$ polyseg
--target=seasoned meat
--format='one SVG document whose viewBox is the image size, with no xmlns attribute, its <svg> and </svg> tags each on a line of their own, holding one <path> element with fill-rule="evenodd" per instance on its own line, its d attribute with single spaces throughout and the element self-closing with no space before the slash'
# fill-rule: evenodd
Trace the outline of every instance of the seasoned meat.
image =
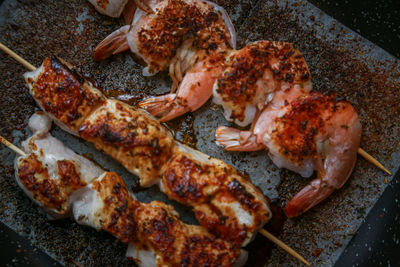
<svg viewBox="0 0 400 267">
<path fill-rule="evenodd" d="M 31 197 L 34 201 L 47 210 L 50 216 L 56 218 L 68 216 L 70 212 L 70 203 L 69 198 L 74 191 L 86 185 L 103 172 L 102 170 L 93 163 L 85 158 L 76 154 L 57 139 L 48 134 L 50 127 L 50 119 L 46 116 L 42 114 L 34 114 L 29 121 L 29 125 L 34 135 L 23 143 L 23 150 L 29 154 L 24 157 L 18 157 L 15 162 L 16 175 L 16 179 L 18 183 L 24 190 L 27 195 Z"/>
<path fill-rule="evenodd" d="M 99 149 L 110 155 L 133 173 L 139 176 L 142 186 L 159 185 L 162 191 L 166 193 L 168 197 L 192 208 L 201 224 L 215 234 L 229 239 L 239 245 L 246 245 L 257 232 L 269 219 L 271 215 L 267 200 L 257 188 L 246 178 L 232 167 L 219 160 L 210 157 L 174 141 L 169 131 L 158 122 L 145 112 L 118 101 L 106 99 L 97 89 L 84 86 L 89 83 L 81 79 L 80 86 L 73 83 L 72 88 L 65 88 L 65 91 L 74 92 L 82 98 L 84 89 L 89 91 L 85 94 L 97 96 L 96 108 L 92 108 L 87 101 L 80 101 L 74 106 L 75 110 L 81 110 L 85 111 L 81 118 L 73 121 L 73 129 L 84 139 L 91 142 Z M 57 80 L 42 90 L 37 90 L 36 81 L 40 81 L 39 88 L 46 81 L 48 72 L 45 68 L 52 68 L 51 61 L 57 59 L 47 59 L 38 71 L 24 74 L 31 89 L 32 94 L 42 108 L 54 118 L 65 125 L 65 116 L 59 116 L 57 105 L 63 106 L 73 100 L 53 95 L 58 99 L 64 99 L 67 103 L 56 102 L 53 109 L 46 109 L 45 103 L 50 100 L 46 96 L 56 88 L 70 80 L 78 80 L 79 74 L 74 73 L 66 64 L 61 65 L 65 68 L 56 78 L 52 76 L 51 80 Z"/>
<path fill-rule="evenodd" d="M 34 135 L 23 143 L 27 155 L 16 157 L 16 178 L 22 189 L 37 203 L 41 206 L 54 218 L 72 216 L 78 223 L 88 225 L 109 232 L 124 243 L 129 244 L 128 257 L 137 262 L 139 266 L 197 266 L 201 265 L 214 266 L 240 266 L 244 264 L 247 254 L 238 247 L 228 241 L 216 238 L 203 227 L 184 224 L 172 206 L 156 201 L 149 203 L 140 203 L 128 189 L 122 178 L 113 172 L 106 172 L 83 157 L 76 154 L 48 133 L 50 126 L 49 120 L 44 114 L 35 114 L 30 120 L 30 128 L 34 131 Z"/>
<path fill-rule="evenodd" d="M 217 159 L 208 156 L 200 152 L 178 143 L 173 156 L 167 167 L 162 180 L 161 190 L 171 198 L 179 202 L 192 207 L 199 222 L 213 233 L 240 246 L 245 245 L 250 242 L 259 229 L 270 219 L 272 215 L 267 202 L 261 191 L 254 186 L 246 176 L 240 173 L 231 166 Z"/>
<path fill-rule="evenodd" d="M 105 104 L 90 115 L 87 119 L 81 126 L 79 130 L 80 136 L 86 140 L 95 144 L 96 148 L 101 150 L 117 160 L 131 172 L 141 178 L 141 186 L 146 187 L 158 183 L 164 167 L 171 156 L 174 144 L 174 140 L 170 132 L 157 121 L 141 110 L 137 110 L 122 102 L 114 100 L 106 100 Z"/>
</svg>

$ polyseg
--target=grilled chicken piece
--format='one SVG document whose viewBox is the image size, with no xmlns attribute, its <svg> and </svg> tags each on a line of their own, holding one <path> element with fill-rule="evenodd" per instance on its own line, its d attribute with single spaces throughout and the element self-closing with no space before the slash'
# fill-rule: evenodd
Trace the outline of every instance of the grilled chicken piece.
<svg viewBox="0 0 400 267">
<path fill-rule="evenodd" d="M 37 103 L 55 122 L 59 126 L 64 130 L 72 134 L 77 135 L 80 126 L 91 113 L 106 102 L 104 95 L 89 82 L 82 77 L 73 69 L 71 65 L 60 59 L 54 58 L 47 58 L 40 67 L 35 70 L 24 75 L 32 96 L 33 96 Z"/>
<path fill-rule="evenodd" d="M 193 226 L 182 223 L 173 207 L 158 201 L 154 201 L 150 203 L 141 203 L 135 200 L 129 192 L 121 177 L 114 173 L 107 172 L 85 188 L 81 189 L 74 195 L 73 210 L 75 219 L 79 222 L 100 229 L 104 229 L 111 233 L 125 243 L 131 241 L 127 253 L 128 257 L 143 266 L 201 266 L 206 263 L 210 266 L 232 266 L 240 259 L 242 265 L 246 259 L 246 252 L 237 249 L 229 242 L 218 239 L 199 226 Z"/>
<path fill-rule="evenodd" d="M 70 196 L 76 190 L 88 184 L 95 178 L 99 176 L 103 171 L 93 163 L 87 159 L 74 153 L 73 151 L 63 145 L 60 141 L 48 134 L 51 124 L 50 120 L 46 115 L 34 114 L 29 121 L 29 126 L 33 133 L 33 136 L 22 143 L 22 147 L 24 151 L 30 154 L 25 157 L 18 157 L 15 163 L 15 167 L 16 171 L 15 176 L 18 184 L 33 201 L 44 208 L 48 213 L 50 218 L 60 218 L 70 216 Z"/>
<path fill-rule="evenodd" d="M 216 235 L 232 242 L 240 246 L 244 246 L 251 241 L 257 232 L 271 217 L 271 213 L 262 193 L 252 185 L 249 179 L 229 165 L 220 160 L 211 157 L 182 144 L 179 143 L 175 148 L 174 155 L 167 167 L 162 180 L 160 189 L 172 199 L 184 204 L 192 207 L 196 217 L 203 226 Z"/>
<path fill-rule="evenodd" d="M 30 118 L 29 125 L 34 135 L 24 142 L 24 149 L 28 156 L 18 156 L 15 165 L 17 182 L 25 193 L 44 209 L 53 218 L 59 218 L 73 216 L 78 223 L 88 225 L 97 229 L 102 229 L 112 234 L 124 243 L 129 245 L 128 256 L 137 262 L 139 266 L 197 266 L 206 264 L 210 266 L 242 266 L 247 258 L 247 253 L 231 243 L 215 237 L 199 226 L 193 226 L 185 224 L 179 220 L 179 216 L 172 207 L 161 202 L 141 203 L 130 192 L 120 176 L 115 173 L 105 171 L 90 161 L 76 154 L 48 133 L 51 124 L 49 118 L 42 114 L 35 114 Z"/>
<path fill-rule="evenodd" d="M 32 95 L 45 112 L 49 113 L 60 125 L 70 126 L 84 139 L 94 143 L 97 148 L 104 151 L 118 161 L 130 171 L 140 177 L 142 187 L 157 184 L 171 198 L 185 205 L 193 207 L 196 216 L 202 225 L 217 235 L 229 239 L 237 244 L 243 245 L 248 243 L 257 231 L 261 227 L 270 219 L 271 213 L 266 199 L 258 189 L 246 178 L 232 167 L 226 164 L 180 144 L 174 141 L 169 131 L 144 111 L 135 109 L 121 102 L 107 99 L 96 89 L 66 64 L 55 58 L 48 58 L 37 71 L 26 73 L 25 77 Z M 71 102 L 75 103 L 70 110 L 56 108 L 68 106 Z M 91 100 L 95 94 L 97 101 L 87 101 L 88 95 Z"/>
<path fill-rule="evenodd" d="M 166 164 L 171 157 L 174 140 L 170 132 L 157 121 L 141 110 L 132 108 L 132 107 L 122 102 L 108 99 L 103 106 L 99 108 L 88 117 L 80 127 L 80 136 L 86 140 L 95 144 L 96 148 L 101 150 L 117 160 L 131 172 L 140 177 L 141 186 L 147 187 L 158 183 Z"/>
</svg>

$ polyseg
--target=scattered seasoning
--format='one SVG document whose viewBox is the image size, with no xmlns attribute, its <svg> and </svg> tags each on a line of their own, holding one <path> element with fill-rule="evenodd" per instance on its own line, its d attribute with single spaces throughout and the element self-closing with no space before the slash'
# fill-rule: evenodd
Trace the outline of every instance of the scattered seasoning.
<svg viewBox="0 0 400 267">
<path fill-rule="evenodd" d="M 322 248 L 318 248 L 312 253 L 314 254 L 312 254 L 314 258 L 317 258 L 323 250 Z"/>
</svg>

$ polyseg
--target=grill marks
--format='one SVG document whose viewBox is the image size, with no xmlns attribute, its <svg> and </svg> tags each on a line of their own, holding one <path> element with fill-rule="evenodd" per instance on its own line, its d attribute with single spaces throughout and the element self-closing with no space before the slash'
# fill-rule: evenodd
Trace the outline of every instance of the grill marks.
<svg viewBox="0 0 400 267">
<path fill-rule="evenodd" d="M 62 71 L 60 76 L 55 72 L 50 59 L 46 59 L 38 77 L 31 77 L 36 74 L 26 74 L 34 96 L 42 107 L 46 101 L 53 101 L 58 105 L 60 101 L 67 101 L 60 106 L 69 104 L 70 98 L 61 98 L 52 91 L 60 85 L 70 84 L 72 88 L 65 88 L 61 95 L 72 96 L 85 99 L 74 104 L 74 110 L 84 111 L 79 119 L 69 123 L 64 114 L 72 111 L 65 110 L 60 116 L 59 109 L 45 110 L 67 125 L 71 125 L 82 138 L 94 144 L 96 148 L 103 151 L 118 161 L 130 171 L 140 177 L 141 186 L 145 187 L 162 182 L 162 190 L 171 198 L 176 200 L 185 205 L 192 207 L 201 224 L 218 236 L 231 240 L 240 248 L 255 233 L 256 229 L 268 221 L 271 215 L 265 198 L 260 191 L 253 186 L 250 181 L 232 167 L 218 160 L 206 157 L 198 159 L 195 154 L 199 152 L 188 149 L 180 150 L 181 144 L 176 143 L 168 130 L 144 112 L 119 101 L 107 99 L 95 88 L 85 87 L 86 81 L 79 81 L 76 74 L 66 69 Z M 115 213 L 114 221 L 117 226 L 120 216 L 124 217 L 124 202 L 118 202 L 120 212 Z M 240 220 L 241 212 L 245 212 L 247 216 L 251 217 L 251 223 L 245 224 Z M 87 101 L 87 95 L 96 95 L 96 101 L 91 102 Z M 110 224 L 110 231 L 116 231 L 121 229 L 113 230 L 114 224 Z M 59 66 L 55 69 L 69 67 L 64 64 Z M 127 240 L 128 232 L 120 239 Z M 71 80 L 76 81 L 71 84 L 65 82 Z M 34 78 L 39 81 L 37 87 Z M 46 75 L 52 72 L 52 76 Z M 46 88 L 41 86 L 47 84 Z M 45 81 L 50 78 L 50 82 Z"/>
<path fill-rule="evenodd" d="M 201 227 L 184 224 L 172 207 L 161 202 L 141 203 L 133 198 L 121 177 L 112 172 L 106 172 L 88 186 L 96 193 L 103 205 L 93 211 L 100 219 L 102 229 L 108 232 L 126 244 L 134 242 L 137 248 L 154 251 L 158 266 L 231 266 L 241 254 L 240 247 L 235 246 L 224 240 L 216 238 Z M 47 208 L 59 207 L 66 209 L 69 197 L 74 191 L 86 185 L 75 182 L 80 180 L 79 175 L 73 163 L 66 160 L 58 161 L 60 180 L 51 179 L 47 169 L 38 158 L 36 154 L 32 153 L 28 157 L 20 159 L 18 166 L 18 173 L 23 186 L 32 193 L 34 198 Z"/>
<path fill-rule="evenodd" d="M 174 140 L 170 133 L 156 121 L 150 118 L 141 111 L 135 110 L 131 107 L 121 102 L 112 100 L 107 100 L 107 104 L 95 111 L 81 127 L 79 133 L 82 138 L 95 144 L 96 148 L 101 149 L 116 159 L 125 166 L 132 172 L 136 174 L 140 174 L 142 186 L 146 186 L 156 183 L 161 175 L 162 168 L 171 157 Z"/>
<path fill-rule="evenodd" d="M 193 38 L 193 45 L 198 48 L 207 50 L 209 52 L 214 51 L 219 47 L 229 47 L 230 34 L 220 14 L 215 11 L 213 6 L 199 1 L 193 1 L 193 2 L 177 0 L 169 0 L 164 7 L 157 9 L 154 16 L 150 16 L 146 26 L 138 32 L 138 49 L 141 55 L 145 57 L 149 63 L 150 72 L 155 72 L 163 70 L 168 63 L 175 55 L 177 50 L 182 44 L 184 40 Z"/>
<path fill-rule="evenodd" d="M 92 184 L 92 189 L 97 191 L 104 202 L 105 203 L 102 214 L 103 229 L 107 231 L 126 244 L 136 239 L 136 225 L 134 217 L 134 211 L 140 203 L 132 199 L 126 186 L 121 177 L 112 172 L 107 172 L 103 178 L 99 181 L 97 181 Z"/>
<path fill-rule="evenodd" d="M 245 242 L 249 232 L 253 232 L 256 226 L 267 220 L 270 216 L 261 203 L 244 185 L 249 182 L 243 175 L 238 173 L 234 168 L 220 161 L 208 164 L 182 154 L 178 154 L 170 162 L 163 177 L 163 191 L 166 191 L 169 197 L 179 202 L 188 204 L 194 208 L 195 215 L 201 224 L 214 234 L 239 246 Z M 242 209 L 251 215 L 255 222 L 250 225 L 240 224 L 238 211 L 226 206 L 233 204 L 239 202 Z"/>
<path fill-rule="evenodd" d="M 32 87 L 31 92 L 34 97 L 38 101 L 45 111 L 50 113 L 64 124 L 71 128 L 72 130 L 76 130 L 80 123 L 96 108 L 104 103 L 105 99 L 98 90 L 93 90 L 92 86 L 87 82 L 76 72 L 68 68 L 68 66 L 58 59 L 54 57 L 52 58 L 46 58 L 43 64 L 43 71 L 35 81 L 31 78 L 27 78 L 27 83 Z"/>
<path fill-rule="evenodd" d="M 18 162 L 18 173 L 21 182 L 24 186 L 31 194 L 33 198 L 41 203 L 45 206 L 58 211 L 60 214 L 67 213 L 69 208 L 69 196 L 76 190 L 87 185 L 84 182 L 80 180 L 80 175 L 73 162 L 66 160 L 57 161 L 59 179 L 51 178 L 47 169 L 37 155 L 32 153 L 27 158 L 21 158 Z"/>
<path fill-rule="evenodd" d="M 135 217 L 141 218 L 137 226 L 138 237 L 142 240 L 147 240 L 141 244 L 144 248 L 149 247 L 153 247 L 157 251 L 162 252 L 157 263 L 161 266 L 191 266 L 231 266 L 240 255 L 240 250 L 236 248 L 227 242 L 214 237 L 199 226 L 192 226 L 186 225 L 180 222 L 172 207 L 161 202 L 155 201 L 148 204 L 143 204 L 136 210 Z"/>
</svg>

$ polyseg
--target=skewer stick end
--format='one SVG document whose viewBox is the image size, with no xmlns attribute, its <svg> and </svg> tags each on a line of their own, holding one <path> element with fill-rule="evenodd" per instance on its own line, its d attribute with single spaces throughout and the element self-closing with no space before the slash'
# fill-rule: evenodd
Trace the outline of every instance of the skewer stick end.
<svg viewBox="0 0 400 267">
<path fill-rule="evenodd" d="M 379 162 L 364 150 L 361 148 L 359 148 L 358 151 L 358 153 L 368 161 L 376 166 L 387 173 L 387 174 L 392 175 L 392 173 L 388 170 Z"/>
<path fill-rule="evenodd" d="M 9 148 L 18 154 L 22 156 L 26 156 L 26 153 L 4 138 L 5 137 L 0 136 L 0 142 L 2 143 Z"/>
<path fill-rule="evenodd" d="M 259 234 L 260 233 L 274 243 L 283 249 L 291 255 L 299 260 L 308 266 L 311 266 L 311 264 L 295 251 L 283 242 L 270 233 L 266 230 L 262 228 L 262 229 L 259 230 Z"/>
<path fill-rule="evenodd" d="M 36 67 L 31 64 L 20 56 L 6 46 L 0 42 L 0 49 L 2 50 L 17 61 L 27 68 L 28 70 L 32 71 L 36 69 Z"/>
</svg>

